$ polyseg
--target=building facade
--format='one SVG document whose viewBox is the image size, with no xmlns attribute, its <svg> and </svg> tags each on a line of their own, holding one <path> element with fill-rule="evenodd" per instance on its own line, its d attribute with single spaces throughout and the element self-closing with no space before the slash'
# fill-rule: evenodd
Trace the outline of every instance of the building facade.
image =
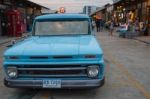
<svg viewBox="0 0 150 99">
<path fill-rule="evenodd" d="M 4 0 L 0 0 L 0 35 L 5 35 L 7 28 L 6 29 L 7 25 L 7 21 L 6 17 L 5 12 L 9 6 L 9 4 L 4 4 L 8 2 L 4 2 Z"/>
<path fill-rule="evenodd" d="M 96 11 L 96 8 L 98 7 L 94 6 L 84 6 L 83 11 L 84 14 L 90 15 L 92 12 Z"/>
<path fill-rule="evenodd" d="M 111 20 L 112 11 L 113 9 L 113 5 L 112 5 L 108 3 L 108 4 L 105 5 L 101 7 L 97 7 L 97 10 L 90 14 L 90 16 L 94 18 L 96 15 L 97 14 L 99 14 L 102 20 L 104 20 L 106 22 L 110 20 Z"/>
<path fill-rule="evenodd" d="M 141 21 L 142 21 L 147 18 L 150 17 L 149 12 L 150 14 L 150 3 L 149 5 L 150 0 L 127 0 L 129 1 L 123 0 L 118 0 L 118 2 L 114 3 L 114 15 L 117 19 L 119 21 L 127 21 L 125 20 L 124 20 L 126 16 L 127 13 L 133 13 L 133 15 L 132 19 L 135 20 L 133 19 L 138 18 L 140 22 Z"/>
<path fill-rule="evenodd" d="M 21 13 L 19 17 L 21 18 L 21 22 L 22 28 L 21 26 L 22 32 L 25 32 L 30 31 L 33 21 L 33 20 L 36 16 L 41 15 L 41 10 L 42 8 L 47 9 L 49 8 L 44 7 L 41 5 L 35 3 L 29 0 L 0 0 L 0 36 L 8 36 L 8 29 L 9 31 L 8 27 L 9 23 L 8 21 L 8 17 L 7 13 L 11 11 L 17 11 Z"/>
<path fill-rule="evenodd" d="M 116 2 L 114 2 L 114 8 L 112 16 L 116 19 L 117 22 L 128 22 L 128 20 L 133 21 L 133 22 L 138 19 L 139 22 L 147 22 L 148 24 L 148 32 L 144 35 L 150 35 L 149 31 L 150 33 L 150 0 L 127 0 L 129 1 L 125 0 L 119 0 Z"/>
</svg>

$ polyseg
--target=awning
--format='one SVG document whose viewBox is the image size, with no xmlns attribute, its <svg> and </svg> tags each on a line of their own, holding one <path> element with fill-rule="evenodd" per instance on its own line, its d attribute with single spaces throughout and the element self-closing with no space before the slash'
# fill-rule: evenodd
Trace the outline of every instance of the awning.
<svg viewBox="0 0 150 99">
<path fill-rule="evenodd" d="M 122 0 L 113 0 L 113 4 L 115 4 L 121 1 Z"/>
<path fill-rule="evenodd" d="M 51 9 L 46 6 L 38 3 L 32 0 L 26 0 L 29 2 L 34 3 L 34 4 L 42 7 L 46 9 Z"/>
<path fill-rule="evenodd" d="M 105 6 L 104 6 L 102 7 L 101 7 L 95 11 L 90 14 L 90 16 L 91 16 L 104 9 L 105 9 Z"/>
</svg>

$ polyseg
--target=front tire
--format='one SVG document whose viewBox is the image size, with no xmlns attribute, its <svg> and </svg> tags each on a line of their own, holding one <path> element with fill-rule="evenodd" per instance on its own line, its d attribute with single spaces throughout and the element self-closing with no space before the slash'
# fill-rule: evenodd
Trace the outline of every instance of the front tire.
<svg viewBox="0 0 150 99">
<path fill-rule="evenodd" d="M 100 87 L 104 86 L 105 82 L 105 77 L 104 77 L 101 82 L 99 87 Z"/>
</svg>

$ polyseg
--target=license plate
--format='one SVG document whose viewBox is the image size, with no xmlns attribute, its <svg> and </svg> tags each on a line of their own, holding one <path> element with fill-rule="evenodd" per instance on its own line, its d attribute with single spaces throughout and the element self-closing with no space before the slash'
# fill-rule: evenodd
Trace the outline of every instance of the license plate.
<svg viewBox="0 0 150 99">
<path fill-rule="evenodd" d="M 61 80 L 43 80 L 43 88 L 61 88 Z"/>
</svg>

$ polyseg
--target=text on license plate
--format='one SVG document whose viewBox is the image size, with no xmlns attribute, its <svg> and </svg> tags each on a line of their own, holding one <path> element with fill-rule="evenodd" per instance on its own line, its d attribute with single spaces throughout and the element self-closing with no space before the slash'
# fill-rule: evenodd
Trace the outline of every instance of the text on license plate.
<svg viewBox="0 0 150 99">
<path fill-rule="evenodd" d="M 61 88 L 61 80 L 43 80 L 43 88 Z"/>
</svg>

